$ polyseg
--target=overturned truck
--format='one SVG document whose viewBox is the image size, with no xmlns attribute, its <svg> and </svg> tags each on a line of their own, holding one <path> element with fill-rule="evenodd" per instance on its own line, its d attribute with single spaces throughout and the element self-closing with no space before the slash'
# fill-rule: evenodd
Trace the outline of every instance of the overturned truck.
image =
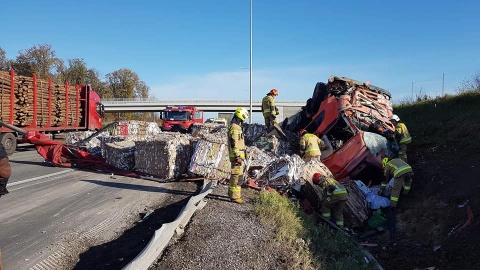
<svg viewBox="0 0 480 270">
<path fill-rule="evenodd" d="M 295 132 L 304 129 L 319 136 L 325 142 L 329 149 L 322 154 L 322 161 L 331 171 L 336 179 L 342 182 L 349 180 L 361 180 L 367 183 L 372 182 L 379 182 L 382 178 L 381 155 L 393 156 L 395 144 L 387 139 L 389 134 L 394 133 L 394 126 L 389 120 L 393 110 L 390 91 L 372 85 L 368 82 L 364 83 L 344 77 L 331 76 L 326 83 L 320 82 L 316 84 L 312 97 L 308 99 L 301 111 L 283 122 L 283 129 Z"/>
</svg>

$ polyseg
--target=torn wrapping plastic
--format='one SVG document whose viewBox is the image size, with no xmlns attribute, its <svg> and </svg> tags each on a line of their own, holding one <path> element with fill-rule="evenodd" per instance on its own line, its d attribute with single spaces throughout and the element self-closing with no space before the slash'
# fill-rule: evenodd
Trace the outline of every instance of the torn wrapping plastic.
<svg viewBox="0 0 480 270">
<path fill-rule="evenodd" d="M 365 144 L 370 153 L 375 156 L 382 153 L 390 158 L 394 156 L 393 144 L 384 137 L 378 134 L 370 132 L 364 132 L 363 136 Z"/>
</svg>

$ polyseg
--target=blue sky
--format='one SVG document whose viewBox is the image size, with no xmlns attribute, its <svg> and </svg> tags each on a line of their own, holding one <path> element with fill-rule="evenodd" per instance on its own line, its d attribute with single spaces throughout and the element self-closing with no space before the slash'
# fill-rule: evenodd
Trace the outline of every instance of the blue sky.
<svg viewBox="0 0 480 270">
<path fill-rule="evenodd" d="M 480 1 L 381 1 L 253 0 L 253 99 L 259 101 L 272 87 L 280 90 L 279 101 L 304 101 L 311 96 L 316 81 L 326 81 L 331 74 L 371 82 L 392 92 L 394 99 L 398 101 L 411 96 L 413 81 L 415 93 L 421 91 L 432 96 L 441 94 L 442 74 L 445 73 L 445 93 L 453 93 L 463 80 L 480 72 L 480 35 L 478 19 Z M 160 99 L 176 99 L 249 100 L 249 92 L 250 0 L 189 0 L 125 1 L 121 0 L 45 1 L 7 1 L 2 6 L 2 31 L 0 46 L 7 52 L 7 58 L 16 58 L 18 50 L 24 50 L 38 44 L 50 44 L 61 59 L 83 58 L 89 67 L 99 70 L 103 75 L 121 68 L 131 68 L 151 87 L 153 96 Z"/>
</svg>

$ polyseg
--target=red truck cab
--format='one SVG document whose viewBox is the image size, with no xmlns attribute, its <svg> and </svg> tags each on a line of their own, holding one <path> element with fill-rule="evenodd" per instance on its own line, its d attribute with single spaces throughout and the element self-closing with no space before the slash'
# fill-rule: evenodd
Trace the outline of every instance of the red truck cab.
<svg viewBox="0 0 480 270">
<path fill-rule="evenodd" d="M 203 123 L 204 119 L 204 112 L 200 110 L 193 106 L 167 106 L 161 113 L 161 117 L 162 123 L 161 127 L 162 131 L 182 132 L 183 133 L 190 132 L 192 124 L 197 123 Z"/>
</svg>

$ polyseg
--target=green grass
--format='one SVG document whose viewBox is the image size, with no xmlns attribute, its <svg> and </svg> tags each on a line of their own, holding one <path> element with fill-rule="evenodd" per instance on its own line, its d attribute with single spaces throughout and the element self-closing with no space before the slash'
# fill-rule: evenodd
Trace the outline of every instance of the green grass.
<svg viewBox="0 0 480 270">
<path fill-rule="evenodd" d="M 333 230 L 326 226 L 317 222 L 313 216 L 308 216 L 302 211 L 297 203 L 293 203 L 286 197 L 274 192 L 263 191 L 256 200 L 254 206 L 254 212 L 261 222 L 271 228 L 276 232 L 276 236 L 275 241 L 279 241 L 288 251 L 291 257 L 287 262 L 289 269 L 374 269 L 373 265 L 366 265 L 363 258 L 363 254 L 357 250 L 354 243 L 342 233 Z"/>
<path fill-rule="evenodd" d="M 471 91 L 452 96 L 448 95 L 431 100 L 421 101 L 416 103 L 394 107 L 394 111 L 406 124 L 413 139 L 412 146 L 425 147 L 437 145 L 441 147 L 449 148 L 449 146 L 454 146 L 463 153 L 468 154 L 480 152 L 480 143 L 478 139 L 480 130 L 480 91 Z"/>
</svg>

